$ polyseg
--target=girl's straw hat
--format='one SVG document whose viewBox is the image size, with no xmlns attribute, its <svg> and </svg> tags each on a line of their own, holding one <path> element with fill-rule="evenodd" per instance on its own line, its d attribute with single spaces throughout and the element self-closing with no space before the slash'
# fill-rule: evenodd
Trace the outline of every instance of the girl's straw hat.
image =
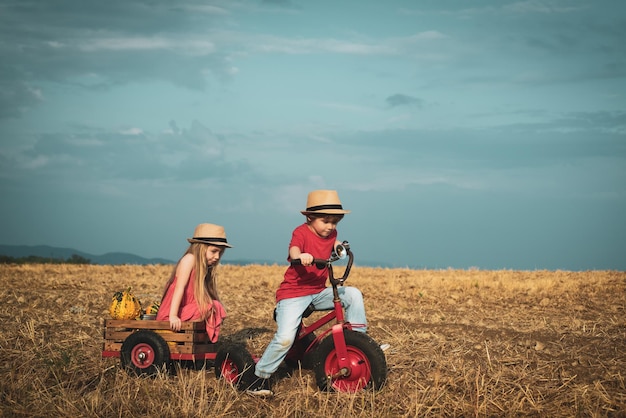
<svg viewBox="0 0 626 418">
<path fill-rule="evenodd" d="M 308 194 L 306 210 L 300 212 L 305 215 L 312 214 L 346 214 L 351 212 L 348 210 L 344 210 L 339 199 L 337 192 L 334 190 L 315 190 Z"/>
<path fill-rule="evenodd" d="M 217 246 L 222 246 L 232 248 L 227 242 L 225 231 L 222 226 L 206 223 L 198 225 L 195 229 L 193 237 L 187 239 L 189 243 L 202 243 L 209 244 Z"/>
</svg>

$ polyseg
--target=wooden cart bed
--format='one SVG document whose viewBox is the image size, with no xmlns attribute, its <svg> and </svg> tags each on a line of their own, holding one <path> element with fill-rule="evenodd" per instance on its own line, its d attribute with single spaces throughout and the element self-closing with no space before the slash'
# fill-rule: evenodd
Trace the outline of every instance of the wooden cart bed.
<svg viewBox="0 0 626 418">
<path fill-rule="evenodd" d="M 102 357 L 120 357 L 121 346 L 126 338 L 137 330 L 151 330 L 160 335 L 168 344 L 172 360 L 183 360 L 214 359 L 219 344 L 211 343 L 206 332 L 204 321 L 197 321 L 183 322 L 179 332 L 171 331 L 169 321 L 145 320 L 124 320 L 106 319 L 104 325 L 104 341 Z"/>
</svg>

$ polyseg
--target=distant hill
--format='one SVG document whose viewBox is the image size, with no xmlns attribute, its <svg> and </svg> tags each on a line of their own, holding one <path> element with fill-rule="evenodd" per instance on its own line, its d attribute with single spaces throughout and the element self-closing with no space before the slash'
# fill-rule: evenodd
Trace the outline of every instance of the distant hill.
<svg viewBox="0 0 626 418">
<path fill-rule="evenodd" d="M 174 261 L 160 258 L 154 258 L 148 259 L 133 254 L 117 252 L 109 253 L 102 255 L 95 255 L 79 251 L 75 249 L 53 247 L 44 245 L 36 246 L 22 246 L 0 245 L 0 255 L 18 258 L 33 256 L 45 258 L 66 260 L 74 255 L 77 255 L 91 261 L 91 264 L 106 265 L 134 264 L 137 265 L 162 264 L 174 264 Z"/>
<path fill-rule="evenodd" d="M 0 256 L 6 256 L 16 258 L 24 258 L 32 256 L 57 260 L 66 260 L 75 255 L 79 256 L 90 261 L 91 264 L 104 265 L 121 265 L 125 264 L 136 265 L 167 264 L 175 264 L 176 261 L 160 258 L 145 258 L 129 253 L 115 252 L 107 253 L 103 255 L 94 255 L 70 248 L 63 248 L 44 245 L 32 246 L 28 246 L 0 245 Z M 250 265 L 254 264 L 263 265 L 272 265 L 276 264 L 288 266 L 286 260 L 279 261 L 262 259 L 222 259 L 221 264 L 238 265 Z M 397 267 L 387 263 L 368 263 L 359 265 L 375 267 L 392 268 Z"/>
</svg>

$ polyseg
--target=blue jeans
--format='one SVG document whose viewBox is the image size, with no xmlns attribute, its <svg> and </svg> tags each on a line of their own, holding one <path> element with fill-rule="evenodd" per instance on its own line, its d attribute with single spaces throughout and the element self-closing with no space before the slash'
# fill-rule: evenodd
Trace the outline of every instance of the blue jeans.
<svg viewBox="0 0 626 418">
<path fill-rule="evenodd" d="M 295 339 L 302 315 L 308 306 L 313 303 L 316 310 L 323 310 L 334 309 L 332 287 L 328 287 L 317 294 L 285 299 L 278 302 L 276 306 L 276 313 L 277 331 L 256 366 L 255 373 L 257 377 L 268 378 L 276 371 L 291 347 Z M 338 289 L 342 305 L 345 309 L 345 320 L 353 324 L 363 326 L 353 330 L 364 332 L 367 330 L 367 324 L 362 294 L 356 287 L 339 287 Z"/>
</svg>

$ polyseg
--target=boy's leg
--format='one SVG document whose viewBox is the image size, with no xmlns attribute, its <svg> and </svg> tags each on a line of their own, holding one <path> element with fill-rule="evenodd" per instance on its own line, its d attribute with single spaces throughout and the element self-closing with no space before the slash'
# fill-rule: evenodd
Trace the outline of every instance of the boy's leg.
<svg viewBox="0 0 626 418">
<path fill-rule="evenodd" d="M 257 377 L 267 379 L 276 371 L 294 342 L 298 327 L 301 321 L 303 313 L 311 302 L 311 296 L 306 296 L 294 298 L 284 299 L 278 302 L 276 306 L 276 316 L 277 330 L 273 338 L 255 367 L 255 373 Z"/>
<path fill-rule="evenodd" d="M 363 298 L 361 291 L 355 287 L 343 286 L 338 288 L 339 295 L 342 305 L 345 309 L 345 320 L 356 326 L 353 330 L 366 332 L 367 328 L 367 322 Z M 316 309 L 321 310 L 333 309 L 333 295 L 331 287 L 328 287 L 313 297 L 313 302 Z"/>
</svg>

